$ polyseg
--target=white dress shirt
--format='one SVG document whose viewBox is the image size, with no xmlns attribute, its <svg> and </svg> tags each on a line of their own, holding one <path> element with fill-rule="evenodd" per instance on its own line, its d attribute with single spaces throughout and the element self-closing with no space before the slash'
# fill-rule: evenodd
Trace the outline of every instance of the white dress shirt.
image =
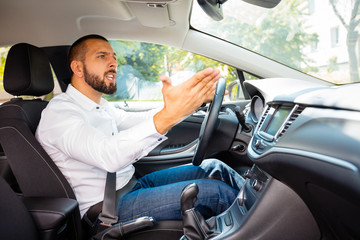
<svg viewBox="0 0 360 240">
<path fill-rule="evenodd" d="M 105 99 L 101 99 L 101 103 L 97 104 L 85 96 L 70 84 L 66 92 L 54 97 L 43 111 L 39 125 L 36 132 L 36 137 L 45 150 L 50 156 L 69 182 L 74 191 L 80 207 L 81 217 L 93 205 L 103 200 L 107 172 L 117 172 L 117 189 L 121 188 L 128 183 L 134 173 L 133 163 L 145 156 L 159 144 L 167 138 L 157 132 L 153 122 L 154 111 L 135 113 L 126 112 L 111 105 Z"/>
</svg>

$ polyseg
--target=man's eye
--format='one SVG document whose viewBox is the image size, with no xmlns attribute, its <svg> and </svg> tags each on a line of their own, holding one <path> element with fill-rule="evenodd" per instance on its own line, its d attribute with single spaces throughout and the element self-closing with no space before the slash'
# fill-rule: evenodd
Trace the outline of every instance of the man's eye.
<svg viewBox="0 0 360 240">
<path fill-rule="evenodd" d="M 99 55 L 98 58 L 103 59 L 105 58 L 105 55 Z"/>
</svg>

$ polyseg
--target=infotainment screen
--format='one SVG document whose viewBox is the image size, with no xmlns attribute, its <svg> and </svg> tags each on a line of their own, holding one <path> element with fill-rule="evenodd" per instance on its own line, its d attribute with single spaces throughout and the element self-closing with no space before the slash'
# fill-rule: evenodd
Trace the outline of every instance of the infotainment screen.
<svg viewBox="0 0 360 240">
<path fill-rule="evenodd" d="M 277 105 L 279 106 L 273 107 L 272 106 L 271 110 L 265 120 L 263 126 L 262 126 L 260 131 L 262 131 L 272 136 L 275 136 L 278 131 L 285 121 L 290 113 L 293 107 L 291 106 L 281 105 Z"/>
</svg>

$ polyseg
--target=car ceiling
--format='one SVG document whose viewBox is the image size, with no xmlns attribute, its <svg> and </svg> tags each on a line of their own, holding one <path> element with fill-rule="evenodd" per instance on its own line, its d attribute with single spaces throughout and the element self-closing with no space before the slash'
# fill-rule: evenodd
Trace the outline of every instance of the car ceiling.
<svg viewBox="0 0 360 240">
<path fill-rule="evenodd" d="M 10 1 L 2 1 L 0 9 L 0 20 L 3 24 L 0 25 L 1 36 L 0 41 L 0 46 L 5 46 L 24 41 L 39 46 L 62 45 L 69 45 L 77 38 L 86 34 L 95 33 L 103 35 L 110 39 L 139 40 L 165 44 L 177 47 L 181 47 L 189 28 L 189 16 L 191 11 L 192 1 L 186 0 L 163 0 L 163 4 L 158 1 L 148 0 L 145 2 L 137 0 L 63 0 L 59 1 L 51 0 L 12 0 Z"/>
</svg>

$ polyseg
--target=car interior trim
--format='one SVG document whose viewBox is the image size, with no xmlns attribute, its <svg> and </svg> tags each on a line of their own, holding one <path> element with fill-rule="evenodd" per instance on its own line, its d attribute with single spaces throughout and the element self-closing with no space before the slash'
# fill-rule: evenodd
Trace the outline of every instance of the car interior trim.
<svg viewBox="0 0 360 240">
<path fill-rule="evenodd" d="M 258 154 L 252 149 L 251 144 L 250 144 L 247 150 L 250 157 L 251 157 L 256 161 L 261 161 L 261 158 L 265 157 L 268 155 L 279 153 L 283 153 L 291 155 L 294 155 L 306 157 L 316 160 L 322 161 L 350 170 L 354 172 L 359 172 L 359 170 L 357 166 L 345 160 L 339 159 L 335 157 L 329 156 L 322 154 L 298 149 L 294 149 L 279 147 L 274 147 L 262 154 Z"/>
</svg>

